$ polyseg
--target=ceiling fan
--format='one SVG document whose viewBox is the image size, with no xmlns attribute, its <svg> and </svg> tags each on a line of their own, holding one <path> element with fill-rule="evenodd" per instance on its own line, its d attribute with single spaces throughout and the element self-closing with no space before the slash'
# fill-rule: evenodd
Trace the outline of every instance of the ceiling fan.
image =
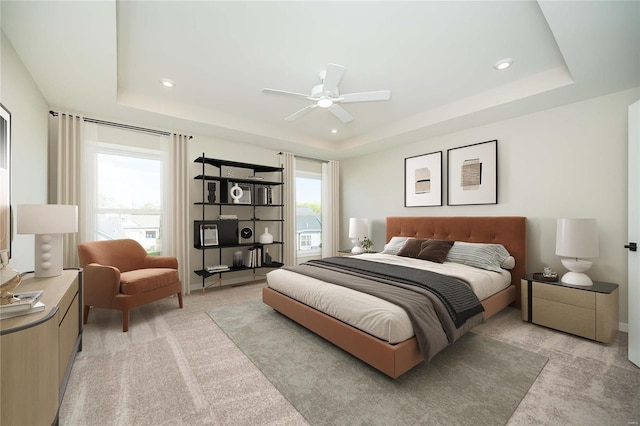
<svg viewBox="0 0 640 426">
<path fill-rule="evenodd" d="M 390 100 L 391 94 L 390 90 L 354 93 L 350 94 L 340 94 L 338 86 L 345 70 L 344 66 L 329 63 L 326 69 L 319 72 L 319 76 L 321 83 L 313 87 L 310 95 L 276 89 L 264 88 L 262 92 L 290 95 L 306 98 L 314 103 L 305 107 L 285 118 L 286 121 L 293 121 L 312 109 L 319 107 L 328 109 L 331 113 L 344 123 L 348 123 L 354 119 L 349 113 L 338 104 L 341 103 L 360 102 Z"/>
</svg>

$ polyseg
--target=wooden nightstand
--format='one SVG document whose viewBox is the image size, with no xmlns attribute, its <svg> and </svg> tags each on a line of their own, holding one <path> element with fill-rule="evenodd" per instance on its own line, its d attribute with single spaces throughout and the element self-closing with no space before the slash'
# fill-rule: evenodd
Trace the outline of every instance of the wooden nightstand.
<svg viewBox="0 0 640 426">
<path fill-rule="evenodd" d="M 352 253 L 350 249 L 346 250 L 338 250 L 338 256 L 343 257 L 353 256 L 358 255 L 353 253 Z M 363 252 L 366 253 L 378 253 L 373 251 L 369 251 L 367 252 Z"/>
<path fill-rule="evenodd" d="M 611 343 L 617 334 L 619 313 L 618 284 L 601 282 L 594 281 L 593 286 L 585 287 L 572 286 L 561 282 L 547 282 L 534 280 L 532 274 L 522 279 L 521 292 L 522 302 L 521 307 L 523 320 L 533 323 L 605 343 Z"/>
</svg>

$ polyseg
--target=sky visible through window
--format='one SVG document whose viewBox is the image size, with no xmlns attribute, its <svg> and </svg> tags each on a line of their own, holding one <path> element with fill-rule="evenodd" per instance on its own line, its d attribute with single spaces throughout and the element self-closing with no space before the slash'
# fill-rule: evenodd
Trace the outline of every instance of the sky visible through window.
<svg viewBox="0 0 640 426">
<path fill-rule="evenodd" d="M 312 178 L 296 177 L 296 200 L 297 204 L 310 203 L 314 203 L 321 204 L 321 180 L 318 178 Z"/>
<path fill-rule="evenodd" d="M 161 173 L 162 165 L 160 160 L 155 160 L 129 156 L 100 153 L 98 157 L 98 180 L 99 208 L 118 208 L 133 209 L 150 208 L 159 209 L 161 205 Z"/>
</svg>

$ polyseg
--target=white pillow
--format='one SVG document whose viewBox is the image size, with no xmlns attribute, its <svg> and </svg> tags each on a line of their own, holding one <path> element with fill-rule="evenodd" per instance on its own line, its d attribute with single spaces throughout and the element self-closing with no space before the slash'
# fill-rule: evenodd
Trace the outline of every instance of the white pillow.
<svg viewBox="0 0 640 426">
<path fill-rule="evenodd" d="M 396 255 L 410 237 L 403 237 L 395 236 L 386 244 L 385 244 L 384 248 L 381 254 L 389 254 Z"/>
<path fill-rule="evenodd" d="M 478 268 L 497 272 L 501 272 L 501 265 L 510 255 L 506 249 L 500 244 L 471 243 L 456 241 L 447 256 L 447 261 L 464 264 Z"/>
</svg>

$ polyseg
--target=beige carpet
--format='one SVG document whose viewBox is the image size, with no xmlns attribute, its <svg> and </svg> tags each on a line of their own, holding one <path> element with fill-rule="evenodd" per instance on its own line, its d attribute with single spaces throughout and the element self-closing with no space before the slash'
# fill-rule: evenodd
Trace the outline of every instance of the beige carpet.
<svg viewBox="0 0 640 426">
<path fill-rule="evenodd" d="M 177 309 L 177 299 L 170 298 L 136 309 L 132 313 L 129 333 L 121 333 L 121 313 L 102 309 L 93 310 L 84 334 L 84 351 L 78 354 L 60 412 L 60 424 L 67 425 L 302 425 L 309 424 L 209 317 L 206 311 L 217 306 L 231 305 L 260 298 L 262 283 L 210 290 L 203 297 L 197 292 L 185 297 L 185 309 Z M 521 322 L 517 310 L 508 309 L 473 331 L 546 356 L 549 360 L 509 421 L 509 425 L 551 424 L 574 425 L 627 425 L 640 420 L 640 370 L 627 360 L 627 335 L 620 332 L 612 345 L 604 345 Z"/>
</svg>

